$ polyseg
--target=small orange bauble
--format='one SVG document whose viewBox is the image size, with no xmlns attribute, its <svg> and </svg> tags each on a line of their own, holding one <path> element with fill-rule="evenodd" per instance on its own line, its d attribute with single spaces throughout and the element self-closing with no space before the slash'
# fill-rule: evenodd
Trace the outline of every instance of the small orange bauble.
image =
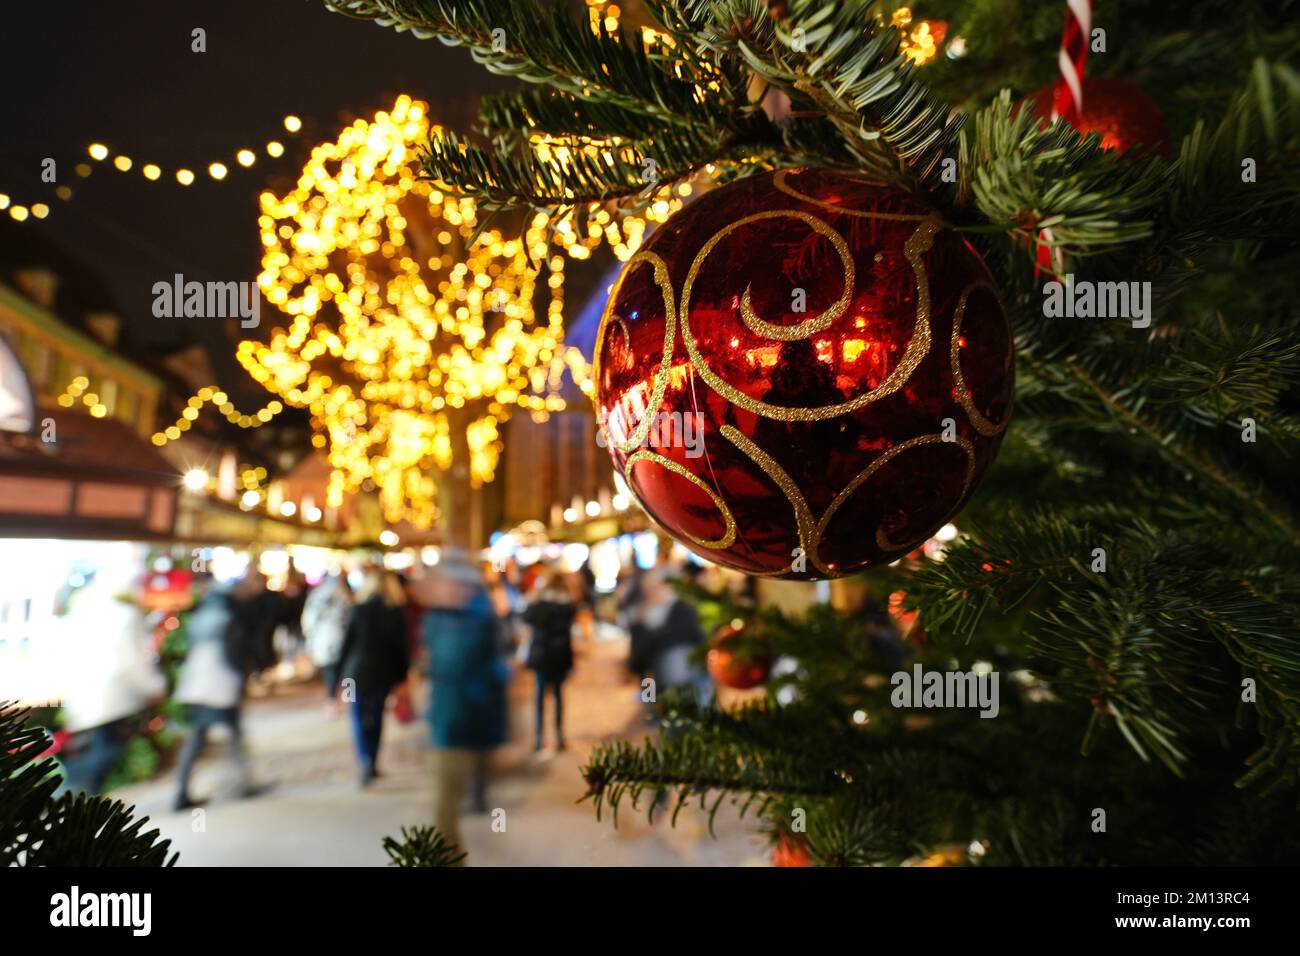
<svg viewBox="0 0 1300 956">
<path fill-rule="evenodd" d="M 714 636 L 711 649 L 707 652 L 707 667 L 710 677 L 716 684 L 738 690 L 748 690 L 765 683 L 770 674 L 773 661 L 769 654 L 751 654 L 742 658 L 731 646 L 746 633 L 743 623 L 734 622 L 721 627 Z"/>
</svg>

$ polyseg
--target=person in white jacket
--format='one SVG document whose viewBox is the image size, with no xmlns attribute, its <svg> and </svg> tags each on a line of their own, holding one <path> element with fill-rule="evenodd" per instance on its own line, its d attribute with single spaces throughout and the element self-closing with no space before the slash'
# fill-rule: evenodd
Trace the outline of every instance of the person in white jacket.
<svg viewBox="0 0 1300 956">
<path fill-rule="evenodd" d="M 326 700 L 333 701 L 338 680 L 338 670 L 347 627 L 353 607 L 353 598 L 345 577 L 340 573 L 325 578 L 308 593 L 303 609 L 301 623 L 309 654 L 324 679 Z"/>
<path fill-rule="evenodd" d="M 166 679 L 157 665 L 144 614 L 133 593 L 137 575 L 131 565 L 111 565 L 96 572 L 89 583 L 73 597 L 65 622 L 69 671 L 63 698 L 63 727 L 73 735 L 71 747 L 63 754 L 66 790 L 98 794 L 119 760 L 131 735 L 133 719 L 166 693 Z"/>
<path fill-rule="evenodd" d="M 254 657 L 246 634 L 240 623 L 239 604 L 258 583 L 249 575 L 230 589 L 218 588 L 211 591 L 195 610 L 187 624 L 189 648 L 177 685 L 175 699 L 187 705 L 187 719 L 192 729 L 180 754 L 175 809 L 180 810 L 199 805 L 190 795 L 189 784 L 194 765 L 205 747 L 209 730 L 221 724 L 229 728 L 238 769 L 241 793 L 248 797 L 259 791 L 251 783 L 240 718 L 240 710 L 247 674 Z"/>
</svg>

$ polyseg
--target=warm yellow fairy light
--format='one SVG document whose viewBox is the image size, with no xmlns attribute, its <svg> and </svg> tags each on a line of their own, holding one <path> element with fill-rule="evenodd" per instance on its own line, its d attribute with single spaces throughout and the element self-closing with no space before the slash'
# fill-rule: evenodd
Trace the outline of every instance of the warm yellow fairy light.
<svg viewBox="0 0 1300 956">
<path fill-rule="evenodd" d="M 937 54 L 937 44 L 928 21 L 923 20 L 910 30 L 914 18 L 909 7 L 902 7 L 892 13 L 890 23 L 900 32 L 900 52 L 917 66 L 923 65 L 934 59 Z"/>
<path fill-rule="evenodd" d="M 696 184 L 683 182 L 675 190 L 671 183 L 660 187 L 649 184 L 647 190 L 619 202 L 593 203 L 571 208 L 553 223 L 555 241 L 574 259 L 587 259 L 602 241 L 607 242 L 620 260 L 625 261 L 635 254 L 647 229 L 647 223 L 663 223 L 684 205 L 684 199 L 697 189 L 708 188 L 714 170 L 710 169 L 707 173 L 701 173 Z M 617 159 L 639 167 L 647 160 L 616 139 L 598 139 L 583 137 L 561 138 L 543 134 L 533 134 L 529 141 L 537 159 L 550 166 L 560 175 L 570 170 L 575 155 L 579 152 L 610 165 Z"/>
<path fill-rule="evenodd" d="M 38 204 L 10 208 L 11 200 L 9 196 L 0 193 L 0 211 L 8 210 L 14 220 L 21 222 L 31 217 L 42 219 L 48 215 L 48 205 Z M 87 152 L 94 161 L 104 161 L 110 157 L 110 149 L 103 143 L 96 142 L 88 145 Z M 246 168 L 255 165 L 257 157 L 255 150 L 241 147 L 234 156 L 239 165 Z M 129 172 L 134 166 L 136 161 L 124 154 L 113 155 L 112 164 L 120 172 Z M 164 172 L 156 163 L 146 163 L 141 168 L 141 172 L 149 181 L 158 181 Z M 222 162 L 213 162 L 207 168 L 213 179 L 220 180 L 225 178 L 229 170 Z M 178 169 L 175 174 L 177 181 L 185 187 L 195 182 L 195 175 L 190 169 Z M 266 145 L 268 155 L 274 158 L 283 155 L 285 150 L 282 142 L 271 140 Z M 302 129 L 301 119 L 291 115 L 284 118 L 285 128 L 292 134 Z M 85 162 L 74 165 L 74 171 L 78 177 L 85 178 L 91 174 L 93 168 Z M 58 185 L 54 192 L 62 201 L 72 199 L 72 190 L 66 185 Z"/>
<path fill-rule="evenodd" d="M 230 421 L 246 428 L 256 427 L 270 421 L 284 409 L 283 403 L 273 399 L 255 413 L 247 414 L 237 411 L 224 393 L 212 385 L 201 389 L 187 401 L 187 405 L 173 426 L 157 433 L 152 436 L 153 444 L 161 446 L 177 438 L 197 420 L 204 406 L 209 404 L 216 405 Z M 69 388 L 69 394 L 74 390 L 75 381 Z"/>
<path fill-rule="evenodd" d="M 558 394 L 566 369 L 583 381 L 587 370 L 576 350 L 562 344 L 564 257 L 553 254 L 547 217 L 539 213 L 526 221 L 522 239 L 492 227 L 480 231 L 474 202 L 447 196 L 420 177 L 418 150 L 428 141 L 427 106 L 402 95 L 392 109 L 346 127 L 337 140 L 316 146 L 294 189 L 284 195 L 262 194 L 259 224 L 264 252 L 259 287 L 287 320 L 264 341 L 242 341 L 236 356 L 252 377 L 289 404 L 309 410 L 314 427 L 313 446 L 325 449 L 332 469 L 325 502 L 332 507 L 363 486 L 377 487 L 386 517 L 426 526 L 437 516 L 437 476 L 464 454 L 473 486 L 492 481 L 502 445 L 498 426 L 520 407 L 541 418 L 565 405 Z M 551 293 L 544 309 L 534 297 L 547 290 Z"/>
</svg>

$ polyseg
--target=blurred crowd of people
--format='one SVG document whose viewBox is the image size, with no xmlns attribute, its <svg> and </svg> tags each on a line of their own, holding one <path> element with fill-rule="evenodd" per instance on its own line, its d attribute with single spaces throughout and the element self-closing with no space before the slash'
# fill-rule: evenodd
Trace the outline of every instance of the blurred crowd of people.
<svg viewBox="0 0 1300 956">
<path fill-rule="evenodd" d="M 211 584 L 187 618 L 188 648 L 171 696 L 184 707 L 188 732 L 178 757 L 174 806 L 179 810 L 199 804 L 191 789 L 192 774 L 214 728 L 226 729 L 238 774 L 237 793 L 250 797 L 265 788 L 251 777 L 240 716 L 251 685 L 262 684 L 279 663 L 306 655 L 323 682 L 328 710 L 350 715 L 360 787 L 380 776 L 385 715 L 406 723 L 414 721 L 426 680 L 435 824 L 451 842 L 458 842 L 461 812 L 487 812 L 490 753 L 507 740 L 510 661 L 533 672 L 535 682 L 534 751 L 566 749 L 564 687 L 575 666 L 575 645 L 594 639 L 600 600 L 589 568 L 568 572 L 544 565 L 484 567 L 456 548 L 446 548 L 437 564 L 407 576 L 378 566 L 328 575 L 312 587 L 294 570 L 275 591 L 255 568 L 228 584 Z M 97 792 L 122 751 L 132 718 L 166 695 L 168 687 L 152 656 L 143 610 L 128 598 L 132 576 L 122 568 L 99 571 L 72 604 L 67 623 L 84 651 L 64 707 L 65 725 L 80 741 L 65 757 L 66 788 Z M 709 683 L 693 652 L 705 639 L 694 607 L 675 592 L 666 567 L 628 570 L 604 610 L 630 635 L 629 671 L 658 692 L 673 687 L 707 696 Z"/>
</svg>

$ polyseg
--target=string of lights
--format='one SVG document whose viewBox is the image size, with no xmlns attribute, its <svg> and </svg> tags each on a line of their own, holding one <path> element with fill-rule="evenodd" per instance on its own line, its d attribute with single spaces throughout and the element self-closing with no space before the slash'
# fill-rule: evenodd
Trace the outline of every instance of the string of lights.
<svg viewBox="0 0 1300 956">
<path fill-rule="evenodd" d="M 267 423 L 285 409 L 283 403 L 274 399 L 255 412 L 249 413 L 240 412 L 229 400 L 227 394 L 216 386 L 206 386 L 189 398 L 180 418 L 172 425 L 160 430 L 151 436 L 153 444 L 160 447 L 178 439 L 190 428 L 206 405 L 212 404 L 233 424 L 246 429 L 255 428 Z M 56 399 L 58 406 L 71 409 L 80 401 L 93 417 L 105 418 L 109 410 L 97 393 L 87 391 L 91 381 L 85 376 L 76 376 Z"/>
<path fill-rule="evenodd" d="M 86 391 L 90 386 L 90 380 L 85 376 L 77 376 L 68 384 L 63 393 L 58 396 L 56 401 L 59 406 L 66 408 L 72 408 L 80 399 L 92 416 L 98 418 L 105 418 L 108 413 L 107 405 L 100 400 L 100 396 L 96 393 Z"/>
<path fill-rule="evenodd" d="M 77 178 L 84 179 L 89 178 L 99 165 L 106 164 L 121 173 L 129 173 L 134 170 L 151 182 L 171 178 L 181 186 L 191 186 L 200 176 L 190 167 L 181 167 L 168 171 L 158 164 L 151 162 L 139 163 L 127 153 L 114 151 L 102 142 L 91 142 L 86 149 L 91 162 L 79 162 L 74 168 Z M 221 181 L 227 178 L 233 167 L 250 168 L 256 164 L 259 153 L 252 148 L 242 147 L 235 151 L 230 165 L 220 160 L 215 160 L 197 168 L 205 169 L 208 177 L 214 181 Z M 7 211 L 10 217 L 17 222 L 46 219 L 50 213 L 50 206 L 46 202 L 16 203 L 8 193 L 0 192 L 0 211 Z M 262 148 L 268 158 L 277 159 L 284 155 L 286 146 L 279 140 L 271 139 Z M 302 128 L 301 118 L 289 114 L 283 121 L 284 129 L 291 136 L 299 133 Z M 58 200 L 68 201 L 75 195 L 74 190 L 68 184 L 58 184 L 53 191 Z"/>
<path fill-rule="evenodd" d="M 205 405 L 211 404 L 233 424 L 246 429 L 256 428 L 269 422 L 285 408 L 279 400 L 272 400 L 252 414 L 240 412 L 229 400 L 227 394 L 215 386 L 209 386 L 201 389 L 193 396 L 188 399 L 187 405 L 173 425 L 159 431 L 152 436 L 152 442 L 160 447 L 180 438 L 198 418 Z"/>
</svg>

